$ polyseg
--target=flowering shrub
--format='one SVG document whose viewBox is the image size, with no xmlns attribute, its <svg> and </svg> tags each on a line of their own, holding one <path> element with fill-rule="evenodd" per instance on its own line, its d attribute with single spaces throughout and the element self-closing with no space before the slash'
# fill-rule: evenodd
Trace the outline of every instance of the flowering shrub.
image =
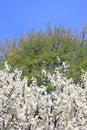
<svg viewBox="0 0 87 130">
<path fill-rule="evenodd" d="M 29 86 L 27 86 L 27 80 L 26 76 L 22 81 L 21 78 L 22 71 L 16 69 L 14 72 L 10 73 L 10 67 L 5 62 L 5 69 L 2 71 L 0 71 L 0 130 L 87 130 L 87 90 L 86 73 L 83 73 L 82 78 L 83 82 L 81 86 L 77 85 L 74 84 L 72 79 L 67 79 L 64 75 L 64 74 L 59 73 L 59 69 L 57 68 L 53 74 L 48 73 L 43 69 L 42 73 L 43 73 L 42 79 L 43 83 L 46 76 L 49 80 L 52 86 L 55 87 L 55 91 L 50 92 L 52 93 L 47 93 L 46 88 L 47 90 L 47 86 L 45 85 L 44 84 L 38 87 L 37 84 L 37 79 L 33 77 L 32 78 L 32 84 Z"/>
</svg>

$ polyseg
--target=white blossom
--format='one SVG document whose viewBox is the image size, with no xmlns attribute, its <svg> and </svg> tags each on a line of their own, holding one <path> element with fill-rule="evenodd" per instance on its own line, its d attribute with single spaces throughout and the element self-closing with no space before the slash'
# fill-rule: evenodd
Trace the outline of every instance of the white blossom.
<svg viewBox="0 0 87 130">
<path fill-rule="evenodd" d="M 46 86 L 44 85 L 38 86 L 37 83 L 37 79 L 34 77 L 32 77 L 32 83 L 29 87 L 27 84 L 28 80 L 26 76 L 22 81 L 21 78 L 22 70 L 15 69 L 14 72 L 10 73 L 9 74 L 10 68 L 5 62 L 5 66 L 6 68 L 2 71 L 0 71 L 0 130 L 87 130 L 87 74 L 85 71 L 82 75 L 82 84 L 80 85 L 76 85 L 74 84 L 72 79 L 67 79 L 63 74 L 59 72 L 59 68 L 56 68 L 54 73 L 53 74 L 47 73 L 44 68 L 42 72 L 43 73 L 42 75 L 46 76 L 53 86 L 56 87 L 56 90 L 50 93 L 46 93 Z M 83 87 L 84 84 L 84 89 Z"/>
</svg>

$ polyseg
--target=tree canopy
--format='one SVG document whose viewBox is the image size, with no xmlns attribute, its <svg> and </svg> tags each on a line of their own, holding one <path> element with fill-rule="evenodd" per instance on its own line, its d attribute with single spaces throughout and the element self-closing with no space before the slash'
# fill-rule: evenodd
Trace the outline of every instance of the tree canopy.
<svg viewBox="0 0 87 130">
<path fill-rule="evenodd" d="M 7 47 L 5 53 L 5 60 L 11 65 L 13 69 L 16 68 L 22 68 L 23 70 L 23 76 L 25 76 L 26 75 L 29 79 L 29 83 L 31 80 L 32 76 L 37 77 L 39 82 L 42 69 L 45 68 L 47 72 L 48 71 L 50 71 L 52 73 L 55 68 L 58 67 L 59 64 L 57 60 L 57 57 L 59 57 L 61 62 L 59 63 L 62 64 L 62 62 L 66 62 L 68 63 L 70 67 L 69 71 L 65 72 L 67 76 L 67 77 L 71 78 L 72 77 L 75 82 L 76 83 L 80 81 L 80 76 L 82 69 L 87 70 L 87 50 L 86 41 L 85 44 L 82 44 L 82 39 L 81 39 L 74 33 L 73 33 L 71 29 L 66 29 L 62 26 L 63 27 L 56 27 L 56 26 L 52 29 L 49 25 L 46 30 L 47 31 L 43 31 L 41 30 L 37 32 L 34 30 L 24 36 L 21 36 L 21 37 L 17 43 L 16 44 L 16 40 L 14 40 L 7 44 Z"/>
</svg>

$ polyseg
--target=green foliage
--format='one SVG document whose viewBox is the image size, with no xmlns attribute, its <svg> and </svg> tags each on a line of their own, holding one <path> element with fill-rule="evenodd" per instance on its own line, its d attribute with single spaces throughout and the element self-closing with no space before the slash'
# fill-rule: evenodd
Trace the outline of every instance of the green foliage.
<svg viewBox="0 0 87 130">
<path fill-rule="evenodd" d="M 52 86 L 51 82 L 48 82 L 47 85 L 47 91 L 46 89 L 47 93 L 52 93 L 50 92 L 55 91 L 55 87 L 53 86 Z"/>
<path fill-rule="evenodd" d="M 12 67 L 13 68 L 22 68 L 23 70 L 23 76 L 27 75 L 29 80 L 29 85 L 31 82 L 31 80 L 32 76 L 36 77 L 38 81 L 38 84 L 40 84 L 41 80 L 40 75 L 41 77 L 41 72 L 43 68 L 46 68 L 46 71 L 50 71 L 51 72 L 59 65 L 56 59 L 58 55 L 59 58 L 60 56 L 61 63 L 64 61 L 68 63 L 70 67 L 70 70 L 66 72 L 66 74 L 69 78 L 72 77 L 75 82 L 76 83 L 80 81 L 80 77 L 81 71 L 82 69 L 87 70 L 87 46 L 81 44 L 81 40 L 70 30 L 72 29 L 66 29 L 63 27 L 55 27 L 52 29 L 48 24 L 46 31 L 47 32 L 42 31 L 36 32 L 34 30 L 30 33 L 25 36 L 22 36 L 16 46 L 16 41 L 12 42 L 10 43 L 12 44 L 8 44 L 6 54 L 6 59 L 8 62 Z M 53 89 L 50 83 L 48 83 L 47 91 L 53 90 Z"/>
<path fill-rule="evenodd" d="M 1 71 L 4 67 L 4 61 L 3 56 L 0 56 L 0 69 Z"/>
</svg>

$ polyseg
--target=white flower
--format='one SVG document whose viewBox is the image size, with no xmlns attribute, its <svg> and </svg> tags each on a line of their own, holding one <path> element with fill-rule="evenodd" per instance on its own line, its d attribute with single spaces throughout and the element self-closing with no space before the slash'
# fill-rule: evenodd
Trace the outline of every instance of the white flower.
<svg viewBox="0 0 87 130">
<path fill-rule="evenodd" d="M 46 76 L 46 70 L 44 68 L 42 71 L 42 74 L 45 78 Z"/>
<path fill-rule="evenodd" d="M 8 65 L 7 60 L 5 63 L 5 70 L 9 71 L 11 67 Z"/>
<path fill-rule="evenodd" d="M 81 84 L 85 86 L 83 89 L 79 84 L 77 85 L 74 84 L 72 79 L 67 79 L 64 75 L 59 72 L 59 68 L 56 68 L 55 72 L 53 74 L 47 73 L 45 69 L 43 69 L 42 74 L 48 78 L 48 79 L 54 88 L 56 85 L 56 90 L 49 94 L 50 93 L 47 94 L 46 90 L 46 86 L 42 85 L 41 86 L 37 86 L 37 79 L 33 77 L 32 78 L 32 83 L 29 87 L 27 84 L 27 80 L 28 81 L 26 77 L 21 81 L 21 79 L 20 79 L 22 71 L 16 69 L 13 73 L 9 73 L 9 68 L 6 62 L 5 64 L 6 68 L 2 71 L 0 71 L 0 130 L 7 129 L 7 126 L 9 130 L 15 129 L 13 130 L 20 129 L 18 130 L 25 129 L 23 130 L 28 129 L 36 130 L 41 129 L 39 130 L 46 129 L 53 130 L 62 129 L 67 130 L 71 129 L 72 130 L 87 129 L 87 123 L 86 125 L 87 119 L 87 81 L 86 83 L 87 77 L 87 72 L 85 72 L 82 76 L 82 80 L 83 84 Z M 80 124 L 80 126 L 78 129 L 78 124 Z M 65 66 L 65 63 L 63 63 L 63 66 Z"/>
</svg>

